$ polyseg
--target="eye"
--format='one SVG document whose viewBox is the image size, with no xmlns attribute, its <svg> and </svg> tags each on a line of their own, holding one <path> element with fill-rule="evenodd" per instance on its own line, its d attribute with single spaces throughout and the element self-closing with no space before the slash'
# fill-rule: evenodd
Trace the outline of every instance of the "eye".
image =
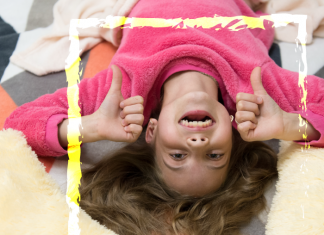
<svg viewBox="0 0 324 235">
<path fill-rule="evenodd" d="M 170 154 L 171 157 L 176 160 L 180 160 L 184 158 L 185 156 L 185 154 Z"/>
<path fill-rule="evenodd" d="M 224 156 L 224 154 L 218 154 L 212 153 L 214 154 L 207 154 L 207 156 L 213 160 L 219 160 L 223 157 L 221 156 Z"/>
</svg>

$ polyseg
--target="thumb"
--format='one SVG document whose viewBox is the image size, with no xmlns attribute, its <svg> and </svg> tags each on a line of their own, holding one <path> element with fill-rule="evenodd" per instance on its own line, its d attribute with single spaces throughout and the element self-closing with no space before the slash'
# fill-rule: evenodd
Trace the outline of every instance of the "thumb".
<svg viewBox="0 0 324 235">
<path fill-rule="evenodd" d="M 113 76 L 110 88 L 108 94 L 113 94 L 111 93 L 120 92 L 121 94 L 122 80 L 122 75 L 121 71 L 118 66 L 114 65 L 112 65 L 111 68 L 113 72 Z"/>
<path fill-rule="evenodd" d="M 255 67 L 257 68 L 254 68 L 251 74 L 250 79 L 253 90 L 255 95 L 266 95 L 267 93 L 263 86 L 262 82 L 261 73 L 261 68 L 259 67 Z"/>
</svg>

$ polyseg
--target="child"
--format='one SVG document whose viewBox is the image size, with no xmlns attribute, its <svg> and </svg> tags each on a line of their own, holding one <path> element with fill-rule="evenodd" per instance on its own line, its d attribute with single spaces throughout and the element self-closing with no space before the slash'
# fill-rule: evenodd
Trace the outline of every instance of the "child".
<svg viewBox="0 0 324 235">
<path fill-rule="evenodd" d="M 131 234 L 132 226 L 158 232 L 159 223 L 154 227 L 156 220 L 166 221 L 171 220 L 174 230 L 204 234 L 227 233 L 233 232 L 239 224 L 247 221 L 265 205 L 262 201 L 264 186 L 275 174 L 275 155 L 261 143 L 250 145 L 239 139 L 231 126 L 230 115 L 235 115 L 239 132 L 244 140 L 251 141 L 278 138 L 303 141 L 298 124 L 298 113 L 309 121 L 307 132 L 311 145 L 323 146 L 324 140 L 321 134 L 324 130 L 323 123 L 323 81 L 314 76 L 308 76 L 308 90 L 315 91 L 308 95 L 307 106 L 307 115 L 301 110 L 298 74 L 279 68 L 266 54 L 273 40 L 273 28 L 235 31 L 195 28 L 180 29 L 143 27 L 123 30 L 122 42 L 111 63 L 118 66 L 101 72 L 91 79 L 85 79 L 79 84 L 83 143 L 104 139 L 133 142 L 140 136 L 143 126 L 147 126 L 145 139 L 148 147 L 153 148 L 154 158 L 154 163 L 148 163 L 150 170 L 140 176 L 147 179 L 149 171 L 154 175 L 147 181 L 134 181 L 126 187 L 126 178 L 113 178 L 123 186 L 112 187 L 113 182 L 107 182 L 108 186 L 100 186 L 105 176 L 109 178 L 108 168 L 115 173 L 112 168 L 96 167 L 98 173 L 90 175 L 94 180 L 85 185 L 86 204 L 90 205 L 87 212 L 94 215 L 98 212 L 91 203 L 114 203 L 110 200 L 119 201 L 111 193 L 114 187 L 128 193 L 132 186 L 138 189 L 143 182 L 157 182 L 151 189 L 149 196 L 158 198 L 155 205 L 164 202 L 161 210 L 154 206 L 142 209 L 152 216 L 148 226 L 135 219 L 144 216 L 140 212 L 134 217 L 123 216 L 123 211 L 113 218 L 103 215 L 110 226 L 127 218 L 135 224 L 129 223 L 123 231 Z M 56 156 L 66 154 L 67 99 L 65 88 L 50 95 L 43 96 L 31 103 L 22 106 L 7 119 L 5 128 L 12 127 L 24 132 L 30 145 L 39 155 Z M 181 0 L 157 1 L 141 0 L 132 11 L 129 17 L 162 18 L 189 18 L 242 15 L 258 17 L 242 0 L 219 1 L 211 0 L 202 2 Z M 174 198 L 174 204 L 169 207 L 170 217 L 165 218 L 163 212 Z M 158 109 L 159 117 L 149 120 L 154 108 Z M 162 200 L 159 193 L 154 194 L 154 189 L 164 192 L 168 199 Z M 136 177 L 126 167 L 123 176 Z M 124 215 L 130 215 L 134 207 L 141 211 L 141 206 L 135 205 Z M 163 100 L 159 111 L 160 92 L 163 87 Z M 223 105 L 218 102 L 218 94 L 223 98 Z M 100 181 L 95 181 L 95 174 L 101 175 Z M 260 69 L 252 70 L 259 65 L 262 69 L 262 83 Z M 139 162 L 144 163 L 148 158 L 142 161 L 138 151 Z M 127 201 L 129 206 L 134 198 L 130 197 Z M 125 151 L 131 156 L 135 151 Z M 121 205 L 114 204 L 116 210 Z M 214 208 L 213 213 L 207 208 Z M 141 195 L 139 190 L 136 195 Z"/>
</svg>

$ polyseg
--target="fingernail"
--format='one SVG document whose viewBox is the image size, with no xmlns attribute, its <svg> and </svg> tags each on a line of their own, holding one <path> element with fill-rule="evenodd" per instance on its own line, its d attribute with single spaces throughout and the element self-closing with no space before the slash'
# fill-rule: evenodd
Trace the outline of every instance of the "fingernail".
<svg viewBox="0 0 324 235">
<path fill-rule="evenodd" d="M 124 106 L 124 102 L 121 102 L 120 105 L 123 109 Z"/>
<path fill-rule="evenodd" d="M 258 104 L 259 103 L 263 102 L 262 101 L 262 98 L 261 97 L 257 97 Z"/>
</svg>

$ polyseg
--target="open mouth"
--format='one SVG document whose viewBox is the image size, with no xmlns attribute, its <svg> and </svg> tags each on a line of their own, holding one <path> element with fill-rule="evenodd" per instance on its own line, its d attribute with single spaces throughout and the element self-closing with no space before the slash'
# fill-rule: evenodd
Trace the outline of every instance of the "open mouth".
<svg viewBox="0 0 324 235">
<path fill-rule="evenodd" d="M 187 127 L 194 128 L 196 127 L 201 128 L 206 128 L 212 126 L 215 122 L 215 121 L 211 115 L 208 112 L 199 110 L 194 110 L 196 111 L 191 111 L 184 114 L 179 121 L 180 125 Z"/>
</svg>

